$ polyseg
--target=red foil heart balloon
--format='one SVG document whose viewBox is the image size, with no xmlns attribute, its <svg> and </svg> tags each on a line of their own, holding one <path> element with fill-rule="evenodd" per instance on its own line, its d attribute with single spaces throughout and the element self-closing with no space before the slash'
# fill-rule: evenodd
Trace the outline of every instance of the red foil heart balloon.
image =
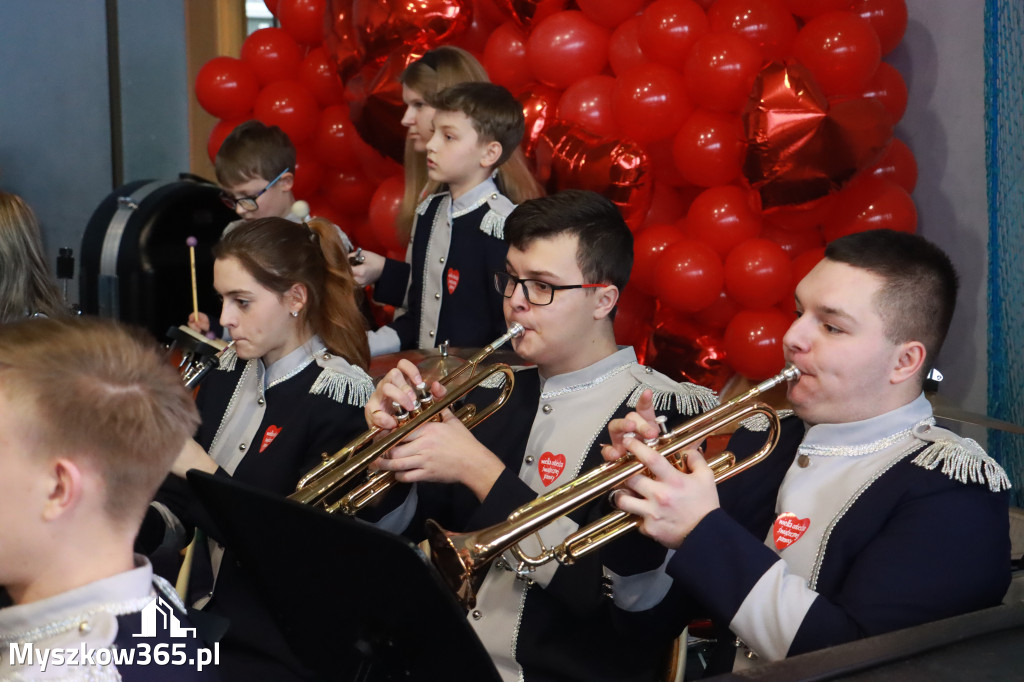
<svg viewBox="0 0 1024 682">
<path fill-rule="evenodd" d="M 751 186 L 759 191 L 765 208 L 803 204 L 835 192 L 859 171 L 877 160 L 891 139 L 893 123 L 884 105 L 874 99 L 853 98 L 829 102 L 806 68 L 797 62 L 777 62 L 769 63 L 759 74 L 743 117 L 744 127 L 748 143 L 743 173 Z"/>
<path fill-rule="evenodd" d="M 639 227 L 650 205 L 653 182 L 646 153 L 635 143 L 627 140 L 607 139 L 590 134 L 579 127 L 562 121 L 554 121 L 541 134 L 534 150 L 537 177 L 550 193 L 569 188 L 592 190 L 605 196 L 617 205 L 630 228 L 635 230 Z"/>
</svg>

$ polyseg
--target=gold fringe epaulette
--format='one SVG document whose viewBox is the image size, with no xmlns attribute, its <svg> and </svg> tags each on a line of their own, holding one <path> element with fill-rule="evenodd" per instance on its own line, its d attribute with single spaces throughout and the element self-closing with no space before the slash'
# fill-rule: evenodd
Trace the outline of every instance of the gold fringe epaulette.
<svg viewBox="0 0 1024 682">
<path fill-rule="evenodd" d="M 237 362 L 237 354 L 233 345 L 224 350 L 219 357 L 218 370 L 229 371 L 229 372 L 234 370 Z"/>
<path fill-rule="evenodd" d="M 769 426 L 769 418 L 763 414 L 758 413 L 740 422 L 739 426 L 751 432 L 764 432 L 768 430 Z M 784 409 L 775 411 L 780 421 L 794 415 L 793 409 Z"/>
<path fill-rule="evenodd" d="M 638 384 L 627 401 L 628 406 L 635 408 L 644 390 L 652 390 L 655 411 L 666 411 L 674 408 L 678 413 L 686 415 L 695 415 L 718 405 L 718 399 L 715 392 L 705 387 L 690 383 L 675 382 L 650 368 L 637 365 L 633 375 L 638 380 Z"/>
<path fill-rule="evenodd" d="M 913 464 L 932 470 L 941 466 L 941 472 L 950 478 L 965 484 L 970 483 L 986 484 L 993 492 L 1010 489 L 1011 485 L 1009 478 L 1001 466 L 983 450 L 977 442 L 969 438 L 962 438 L 944 429 L 920 423 L 914 430 L 914 435 L 920 439 L 931 443 L 912 459 Z"/>
<path fill-rule="evenodd" d="M 374 389 L 372 379 L 360 368 L 349 364 L 342 358 L 325 353 L 316 353 L 316 361 L 322 370 L 308 392 L 311 394 L 324 395 L 339 403 L 343 403 L 359 407 L 365 406 Z"/>
</svg>

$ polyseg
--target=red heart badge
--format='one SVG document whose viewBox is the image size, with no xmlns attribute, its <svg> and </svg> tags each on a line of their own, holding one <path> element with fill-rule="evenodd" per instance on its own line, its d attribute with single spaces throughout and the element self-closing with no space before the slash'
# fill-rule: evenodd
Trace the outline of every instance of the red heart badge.
<svg viewBox="0 0 1024 682">
<path fill-rule="evenodd" d="M 267 428 L 263 437 L 260 449 L 261 454 L 266 449 L 281 431 L 282 429 L 274 425 L 272 425 Z"/>
<path fill-rule="evenodd" d="M 453 294 L 458 284 L 460 275 L 459 271 L 453 268 L 449 268 L 447 274 L 447 289 L 449 294 Z"/>
<path fill-rule="evenodd" d="M 809 528 L 810 522 L 809 518 L 800 519 L 793 513 L 787 512 L 779 515 L 773 525 L 773 537 L 776 547 L 781 550 L 795 543 L 806 531 Z"/>
<path fill-rule="evenodd" d="M 544 486 L 547 487 L 560 476 L 565 467 L 566 459 L 563 454 L 556 455 L 550 452 L 544 452 L 540 458 L 538 468 Z"/>
</svg>

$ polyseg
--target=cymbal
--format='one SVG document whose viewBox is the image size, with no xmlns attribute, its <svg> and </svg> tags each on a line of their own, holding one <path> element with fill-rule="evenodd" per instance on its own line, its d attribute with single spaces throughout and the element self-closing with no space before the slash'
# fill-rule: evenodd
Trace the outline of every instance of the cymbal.
<svg viewBox="0 0 1024 682">
<path fill-rule="evenodd" d="M 401 360 L 408 360 L 418 367 L 425 381 L 429 382 L 443 378 L 465 363 L 482 349 L 480 348 L 464 347 L 449 347 L 444 354 L 439 348 L 425 349 L 414 349 L 381 355 L 371 358 L 369 373 L 375 382 L 380 379 Z M 527 364 L 512 350 L 506 347 L 497 349 L 485 360 L 485 364 L 505 363 L 511 366 L 522 366 Z"/>
<path fill-rule="evenodd" d="M 1012 433 L 1024 434 L 1024 426 L 985 415 L 969 411 L 950 405 L 936 394 L 932 393 L 925 393 L 932 405 L 935 417 Z"/>
</svg>

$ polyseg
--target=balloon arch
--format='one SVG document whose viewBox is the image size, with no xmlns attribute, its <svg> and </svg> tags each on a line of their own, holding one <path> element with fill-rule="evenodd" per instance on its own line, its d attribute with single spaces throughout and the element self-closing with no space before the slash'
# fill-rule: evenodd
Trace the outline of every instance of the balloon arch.
<svg viewBox="0 0 1024 682">
<path fill-rule="evenodd" d="M 220 56 L 203 65 L 196 80 L 199 105 L 220 119 L 207 142 L 211 159 L 232 127 L 251 117 L 282 127 L 298 148 L 295 194 L 311 203 L 313 213 L 334 220 L 365 248 L 402 255 L 394 224 L 404 185 L 399 159 L 403 141 L 399 73 L 427 49 L 448 43 L 476 54 L 492 79 L 518 95 L 528 120 L 524 150 L 548 192 L 576 186 L 601 192 L 618 204 L 635 235 L 635 270 L 615 323 L 617 337 L 657 368 L 719 390 L 736 373 L 755 381 L 776 373 L 782 365 L 781 338 L 791 319 L 794 284 L 820 259 L 826 242 L 852 232 L 883 227 L 913 232 L 918 218 L 912 198 L 918 171 L 912 151 L 892 134 L 907 105 L 907 88 L 899 72 L 881 59 L 901 41 L 907 22 L 906 0 L 420 0 L 264 0 L 282 27 L 257 30 L 246 39 L 238 58 Z"/>
</svg>

